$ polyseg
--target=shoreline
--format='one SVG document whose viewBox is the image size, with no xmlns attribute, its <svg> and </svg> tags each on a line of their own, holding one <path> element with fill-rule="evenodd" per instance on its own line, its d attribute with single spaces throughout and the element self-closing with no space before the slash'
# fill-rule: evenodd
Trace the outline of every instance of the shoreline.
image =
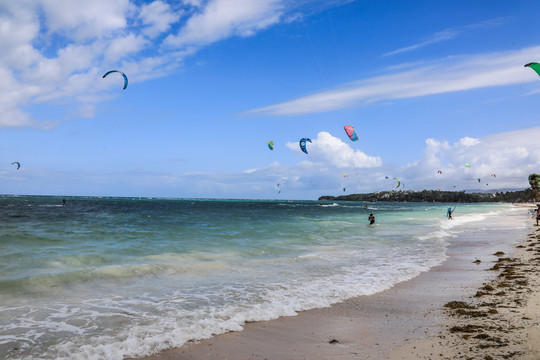
<svg viewBox="0 0 540 360">
<path fill-rule="evenodd" d="M 496 278 L 490 280 L 477 289 L 476 293 L 463 301 L 455 301 L 445 304 L 446 314 L 445 326 L 437 335 L 393 349 L 387 360 L 414 359 L 483 359 L 487 360 L 504 359 L 538 360 L 540 356 L 540 228 L 532 228 L 525 239 L 516 244 L 512 254 L 493 254 L 499 257 L 490 270 L 497 274 Z"/>
<path fill-rule="evenodd" d="M 458 335 L 447 337 L 446 333 L 454 319 L 443 305 L 451 301 L 469 301 L 486 282 L 497 280 L 498 271 L 488 271 L 498 260 L 497 252 L 512 253 L 515 248 L 529 239 L 532 228 L 522 215 L 526 225 L 521 234 L 516 235 L 516 230 L 507 230 L 507 241 L 494 243 L 489 240 L 489 232 L 497 230 L 485 230 L 478 234 L 466 234 L 459 238 L 451 240 L 447 252 L 448 258 L 442 263 L 410 280 L 397 284 L 390 289 L 373 295 L 357 297 L 329 307 L 304 311 L 292 316 L 264 322 L 246 323 L 243 331 L 226 333 L 139 359 L 148 360 L 224 359 L 354 359 L 358 358 L 381 359 L 430 359 L 440 355 L 442 359 L 459 358 L 460 349 L 447 343 L 446 348 L 458 351 L 449 355 L 435 346 L 446 341 L 463 342 Z"/>
</svg>

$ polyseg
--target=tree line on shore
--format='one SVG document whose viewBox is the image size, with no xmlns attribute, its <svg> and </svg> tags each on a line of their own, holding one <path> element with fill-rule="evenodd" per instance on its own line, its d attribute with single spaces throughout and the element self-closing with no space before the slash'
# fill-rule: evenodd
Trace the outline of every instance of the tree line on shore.
<svg viewBox="0 0 540 360">
<path fill-rule="evenodd" d="M 454 191 L 424 190 L 416 191 L 412 190 L 388 191 L 382 191 L 371 193 L 365 193 L 336 196 L 321 196 L 318 200 L 322 201 L 326 200 L 343 201 L 367 201 L 371 202 L 378 201 L 403 202 L 434 202 L 457 203 L 503 202 L 508 203 L 520 203 L 535 202 L 540 200 L 540 175 L 536 174 L 531 174 L 528 179 L 531 188 L 519 191 L 513 191 L 489 193 L 470 193 Z"/>
</svg>

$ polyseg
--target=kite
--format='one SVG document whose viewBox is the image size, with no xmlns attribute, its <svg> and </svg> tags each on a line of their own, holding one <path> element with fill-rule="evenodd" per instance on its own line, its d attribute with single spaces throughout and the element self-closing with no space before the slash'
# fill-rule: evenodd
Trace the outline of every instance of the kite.
<svg viewBox="0 0 540 360">
<path fill-rule="evenodd" d="M 346 179 L 350 176 L 347 174 L 345 174 L 343 175 L 344 179 Z M 346 187 L 343 187 L 343 192 L 346 192 Z"/>
<path fill-rule="evenodd" d="M 479 183 L 481 182 L 481 178 L 479 178 L 477 179 Z"/>
<path fill-rule="evenodd" d="M 494 173 L 490 175 L 493 177 L 497 177 L 496 176 Z"/>
<path fill-rule="evenodd" d="M 17 170 L 19 170 L 21 165 L 20 164 L 19 162 L 12 162 L 12 165 L 16 164 L 17 166 Z"/>
<path fill-rule="evenodd" d="M 440 170 L 438 170 L 437 173 L 442 174 L 442 171 Z"/>
<path fill-rule="evenodd" d="M 394 188 L 398 188 L 401 184 L 401 181 L 397 178 L 392 178 L 396 180 L 397 180 L 397 186 Z"/>
<path fill-rule="evenodd" d="M 529 67 L 535 71 L 539 76 L 540 74 L 540 64 L 535 62 L 532 62 L 525 65 L 523 66 L 525 67 Z"/>
<path fill-rule="evenodd" d="M 274 150 L 274 145 L 273 141 L 269 141 L 267 144 L 270 150 Z"/>
<path fill-rule="evenodd" d="M 466 163 L 465 166 L 466 168 L 470 168 L 470 164 L 468 163 Z"/>
<path fill-rule="evenodd" d="M 299 145 L 301 149 L 304 153 L 308 154 L 308 152 L 306 146 L 306 142 L 310 142 L 311 144 L 311 140 L 308 138 L 303 138 L 299 141 Z"/>
<path fill-rule="evenodd" d="M 357 141 L 358 139 L 357 135 L 356 134 L 352 125 L 345 125 L 344 128 L 347 134 L 352 141 Z"/>
<path fill-rule="evenodd" d="M 126 88 L 128 84 L 128 80 L 127 77 L 122 71 L 116 70 L 112 70 L 107 72 L 101 77 L 103 78 L 107 77 L 110 74 L 114 72 L 118 72 L 119 73 L 123 76 L 124 80 L 124 85 L 123 89 L 127 89 Z"/>
</svg>

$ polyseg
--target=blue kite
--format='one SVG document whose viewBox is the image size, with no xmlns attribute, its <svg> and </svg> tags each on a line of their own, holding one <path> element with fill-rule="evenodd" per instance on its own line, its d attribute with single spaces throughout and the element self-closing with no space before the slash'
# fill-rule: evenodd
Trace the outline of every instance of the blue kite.
<svg viewBox="0 0 540 360">
<path fill-rule="evenodd" d="M 299 141 L 299 145 L 301 149 L 304 153 L 308 154 L 308 152 L 306 146 L 306 142 L 313 142 L 308 138 L 303 138 Z"/>
<path fill-rule="evenodd" d="M 119 73 L 123 76 L 124 80 L 124 85 L 123 89 L 126 89 L 128 84 L 128 79 L 126 75 L 121 71 L 117 70 L 112 70 L 107 72 L 101 77 L 103 78 L 107 77 L 110 74 L 115 72 Z"/>
</svg>

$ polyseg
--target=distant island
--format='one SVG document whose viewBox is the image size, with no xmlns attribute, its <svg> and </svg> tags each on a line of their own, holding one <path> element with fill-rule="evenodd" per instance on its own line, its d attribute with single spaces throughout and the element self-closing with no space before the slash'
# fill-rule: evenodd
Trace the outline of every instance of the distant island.
<svg viewBox="0 0 540 360">
<path fill-rule="evenodd" d="M 373 202 L 378 201 L 401 202 L 432 202 L 455 203 L 469 203 L 492 202 L 517 203 L 535 202 L 535 191 L 531 188 L 519 191 L 514 191 L 487 193 L 471 193 L 455 191 L 422 190 L 418 191 L 412 190 L 384 191 L 336 196 L 322 196 L 317 199 L 320 201 L 358 201 Z"/>
<path fill-rule="evenodd" d="M 529 175 L 528 180 L 531 187 L 526 190 L 488 193 L 484 192 L 480 193 L 460 191 L 462 192 L 452 191 L 426 190 L 417 191 L 411 190 L 402 190 L 384 191 L 362 194 L 354 194 L 339 196 L 322 196 L 317 200 L 322 201 L 326 200 L 333 201 L 364 201 L 373 202 L 378 201 L 401 202 L 431 202 L 460 203 L 500 202 L 509 203 L 533 203 L 540 200 L 540 174 L 533 173 Z"/>
</svg>

